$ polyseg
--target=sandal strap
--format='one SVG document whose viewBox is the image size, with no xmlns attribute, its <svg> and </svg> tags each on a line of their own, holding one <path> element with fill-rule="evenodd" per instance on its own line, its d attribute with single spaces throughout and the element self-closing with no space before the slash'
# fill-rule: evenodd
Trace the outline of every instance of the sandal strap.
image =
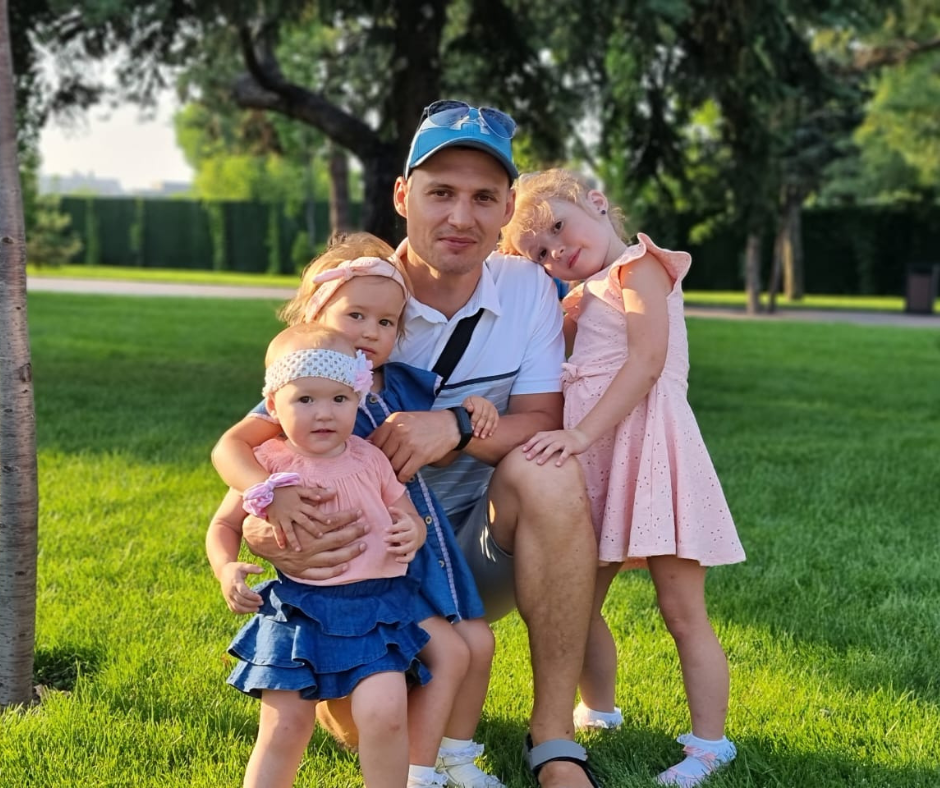
<svg viewBox="0 0 940 788">
<path fill-rule="evenodd" d="M 567 739 L 556 739 L 548 740 L 533 747 L 531 736 L 527 734 L 524 746 L 524 754 L 526 763 L 532 773 L 537 779 L 539 771 L 548 763 L 554 761 L 565 761 L 574 763 L 582 769 L 592 785 L 599 788 L 599 784 L 587 765 L 588 753 L 584 748 L 575 742 Z"/>
</svg>

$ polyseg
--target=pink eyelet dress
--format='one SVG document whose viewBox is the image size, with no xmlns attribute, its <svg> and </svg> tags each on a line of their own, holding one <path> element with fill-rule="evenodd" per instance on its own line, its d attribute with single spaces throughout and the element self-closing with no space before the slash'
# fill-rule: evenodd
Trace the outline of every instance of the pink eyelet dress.
<svg viewBox="0 0 940 788">
<path fill-rule="evenodd" d="M 690 254 L 660 249 L 645 234 L 638 234 L 639 243 L 630 247 L 616 262 L 575 288 L 562 302 L 566 313 L 578 323 L 572 356 L 564 366 L 565 427 L 576 426 L 601 397 L 628 357 L 628 338 L 619 269 L 649 253 L 661 263 L 675 283 L 667 299 L 669 325 L 668 349 L 663 372 L 648 394 L 624 420 L 579 456 L 586 479 L 601 564 L 624 562 L 624 568 L 644 567 L 648 556 L 673 555 L 709 566 L 741 562 L 745 555 L 712 462 L 687 399 L 689 360 L 681 283 L 691 264 Z"/>
</svg>

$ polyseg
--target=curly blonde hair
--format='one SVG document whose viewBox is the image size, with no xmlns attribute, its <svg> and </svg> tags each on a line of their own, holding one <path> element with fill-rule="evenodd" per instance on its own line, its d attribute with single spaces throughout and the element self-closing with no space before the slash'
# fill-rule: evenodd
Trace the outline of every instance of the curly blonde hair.
<svg viewBox="0 0 940 788">
<path fill-rule="evenodd" d="M 570 202 L 586 210 L 591 209 L 588 195 L 593 189 L 582 177 L 569 170 L 554 168 L 520 175 L 514 186 L 516 194 L 515 209 L 512 219 L 502 230 L 499 248 L 502 253 L 525 256 L 521 249 L 521 239 L 528 235 L 533 235 L 552 222 L 550 200 L 562 200 Z M 628 241 L 628 235 L 624 228 L 624 215 L 619 208 L 609 206 L 606 216 L 619 237 Z"/>
<path fill-rule="evenodd" d="M 278 317 L 290 326 L 303 323 L 308 302 L 320 285 L 313 281 L 316 274 L 339 267 L 343 262 L 362 257 L 375 257 L 389 261 L 401 273 L 409 295 L 412 291 L 410 280 L 407 273 L 390 245 L 376 236 L 365 232 L 333 234 L 325 251 L 306 266 L 302 274 L 301 283 L 295 295 L 279 312 Z M 402 329 L 401 322 L 398 330 Z"/>
</svg>

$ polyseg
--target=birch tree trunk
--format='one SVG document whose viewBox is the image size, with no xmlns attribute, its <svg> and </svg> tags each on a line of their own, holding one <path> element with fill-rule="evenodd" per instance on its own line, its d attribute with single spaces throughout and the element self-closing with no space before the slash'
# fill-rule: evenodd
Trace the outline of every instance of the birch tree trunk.
<svg viewBox="0 0 940 788">
<path fill-rule="evenodd" d="M 21 188 L 18 172 L 14 85 L 9 30 L 8 0 L 0 0 L 0 708 L 31 702 L 35 630 L 38 497 L 35 440 L 35 419 L 26 309 L 26 250 Z"/>
</svg>

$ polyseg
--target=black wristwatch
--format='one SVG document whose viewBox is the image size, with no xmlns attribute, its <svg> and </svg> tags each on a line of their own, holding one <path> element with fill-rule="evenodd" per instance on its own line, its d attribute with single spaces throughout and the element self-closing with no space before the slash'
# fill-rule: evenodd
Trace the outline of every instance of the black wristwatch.
<svg viewBox="0 0 940 788">
<path fill-rule="evenodd" d="M 469 413 L 464 406 L 449 407 L 449 409 L 455 416 L 460 437 L 459 441 L 455 447 L 458 451 L 463 450 L 473 437 L 473 430 Z"/>
</svg>

